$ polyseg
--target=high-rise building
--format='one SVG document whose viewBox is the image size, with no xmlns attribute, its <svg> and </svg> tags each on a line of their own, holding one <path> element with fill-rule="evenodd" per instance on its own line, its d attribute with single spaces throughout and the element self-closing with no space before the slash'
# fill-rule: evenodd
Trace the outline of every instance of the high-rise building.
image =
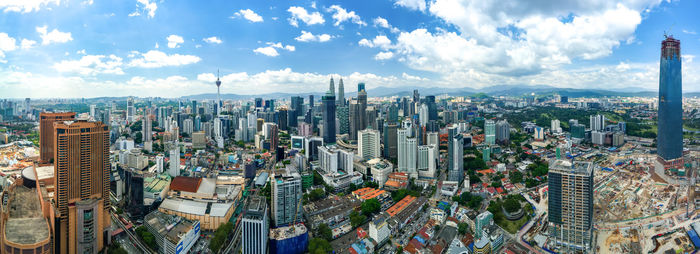
<svg viewBox="0 0 700 254">
<path fill-rule="evenodd" d="M 342 78 L 339 81 L 338 91 L 337 100 L 337 106 L 341 106 L 345 105 L 344 88 L 344 86 Z"/>
<path fill-rule="evenodd" d="M 25 114 L 30 114 L 32 112 L 31 105 L 30 100 L 31 102 L 30 98 L 25 98 L 24 105 L 24 110 Z"/>
<path fill-rule="evenodd" d="M 350 122 L 349 107 L 353 107 L 353 103 L 348 106 L 338 106 L 336 111 L 338 122 L 338 134 L 342 135 L 343 134 L 349 134 L 350 139 L 352 140 L 353 135 L 351 133 L 351 129 L 354 129 Z"/>
<path fill-rule="evenodd" d="M 366 88 L 365 83 L 361 83 L 363 82 L 360 83 L 359 82 L 357 86 L 358 90 L 358 94 L 361 91 L 366 91 Z"/>
<path fill-rule="evenodd" d="M 417 167 L 417 153 L 418 145 L 417 140 L 412 133 L 411 126 L 403 126 L 405 127 L 397 130 L 397 139 L 398 161 L 398 172 L 404 172 L 408 173 L 410 177 L 415 178 L 418 176 Z"/>
<path fill-rule="evenodd" d="M 484 235 L 483 228 L 488 226 L 493 225 L 493 217 L 494 217 L 492 213 L 488 211 L 485 211 L 477 216 L 475 220 L 475 231 L 474 233 L 475 239 L 479 239 Z"/>
<path fill-rule="evenodd" d="M 496 141 L 499 143 L 503 144 L 507 144 L 509 143 L 510 131 L 510 127 L 509 123 L 505 120 L 499 120 L 496 124 L 495 129 L 496 127 Z"/>
<path fill-rule="evenodd" d="M 682 82 L 680 41 L 669 35 L 662 43 L 662 49 L 660 63 L 659 92 L 658 107 L 658 128 L 657 147 L 659 159 L 666 168 L 682 166 L 682 152 L 683 148 L 682 123 Z"/>
<path fill-rule="evenodd" d="M 329 146 L 322 146 L 318 147 L 318 155 L 320 163 L 319 165 L 322 172 L 333 174 L 338 173 L 338 170 L 342 170 L 347 174 L 353 173 L 354 167 L 353 160 L 354 162 L 354 154 L 349 151 L 341 149 L 333 145 Z"/>
<path fill-rule="evenodd" d="M 359 122 L 358 130 L 362 130 L 366 128 L 367 128 L 368 123 L 366 114 L 367 106 L 367 94 L 364 88 L 362 90 L 358 92 L 358 95 L 357 100 L 360 105 L 359 112 L 358 111 L 360 121 Z"/>
<path fill-rule="evenodd" d="M 429 115 L 429 120 L 432 121 L 437 121 L 438 119 L 438 114 L 436 101 L 435 96 L 431 95 L 427 95 L 429 96 L 425 96 L 425 103 L 428 107 Z"/>
<path fill-rule="evenodd" d="M 360 115 L 361 105 L 355 100 L 351 100 L 348 106 L 348 112 L 347 116 L 348 120 L 344 121 L 343 116 L 339 114 L 339 122 L 347 122 L 349 126 L 348 130 L 349 138 L 351 140 L 357 140 L 358 131 L 363 130 L 360 129 L 361 121 Z"/>
<path fill-rule="evenodd" d="M 417 157 L 417 169 L 419 177 L 424 178 L 434 178 L 436 169 L 436 146 L 432 145 L 422 145 L 418 146 Z"/>
<path fill-rule="evenodd" d="M 151 115 L 146 113 L 147 109 L 146 111 L 145 109 L 142 121 L 142 139 L 144 143 L 148 141 L 151 141 L 152 137 L 152 130 Z"/>
<path fill-rule="evenodd" d="M 384 149 L 383 154 L 384 158 L 389 159 L 397 159 L 397 125 L 394 123 L 385 123 L 383 127 L 383 132 L 382 130 Z"/>
<path fill-rule="evenodd" d="M 75 120 L 75 112 L 58 113 L 54 113 L 42 112 L 40 114 L 40 158 L 40 163 L 44 164 L 48 164 L 53 163 L 54 157 L 54 123 L 56 122 L 71 121 Z"/>
<path fill-rule="evenodd" d="M 295 127 L 298 126 L 298 120 L 297 122 L 298 117 L 303 115 L 303 105 L 304 101 L 303 97 L 299 96 L 292 96 L 291 99 L 290 105 L 290 109 L 288 113 L 288 118 L 287 122 L 289 126 Z"/>
<path fill-rule="evenodd" d="M 561 127 L 560 126 L 560 121 L 556 119 L 552 119 L 554 120 L 551 120 L 551 124 L 550 131 L 553 133 L 561 133 L 562 131 Z"/>
<path fill-rule="evenodd" d="M 250 198 L 244 209 L 245 211 L 242 219 L 241 244 L 241 251 L 245 254 L 266 254 L 267 252 L 269 227 L 269 222 L 267 210 L 267 202 L 264 197 L 256 196 Z"/>
<path fill-rule="evenodd" d="M 495 122 L 492 120 L 485 120 L 484 124 L 485 144 L 490 145 L 491 145 L 495 144 L 496 138 Z"/>
<path fill-rule="evenodd" d="M 298 172 L 293 172 L 287 171 L 279 175 L 272 174 L 272 178 L 270 182 L 272 183 L 271 191 L 272 193 L 272 210 L 271 212 L 275 227 L 280 227 L 292 224 L 295 217 L 299 219 L 303 217 L 302 210 L 302 205 L 300 201 L 302 198 L 302 192 L 301 177 Z"/>
<path fill-rule="evenodd" d="M 452 143 L 457 134 L 459 134 L 459 127 L 456 125 L 451 125 L 447 127 L 448 141 L 448 150 L 447 161 L 448 159 L 447 168 L 448 172 L 452 171 L 455 164 L 452 161 L 454 156 L 453 155 L 453 147 L 454 147 Z"/>
<path fill-rule="evenodd" d="M 420 100 L 420 95 L 418 90 L 416 89 L 414 89 L 413 92 L 413 102 L 418 103 Z"/>
<path fill-rule="evenodd" d="M 435 147 L 434 152 L 435 150 L 435 158 L 439 158 L 439 145 L 440 147 L 439 133 L 437 132 L 428 132 L 426 136 L 426 143 L 427 145 L 431 145 Z"/>
<path fill-rule="evenodd" d="M 126 119 L 128 123 L 132 123 L 134 121 L 135 111 L 134 102 L 134 98 L 133 97 L 129 97 L 127 100 L 126 117 Z"/>
<path fill-rule="evenodd" d="M 448 180 L 458 182 L 460 185 L 464 178 L 464 163 L 463 158 L 464 140 L 463 136 L 459 133 L 451 137 L 451 141 L 449 143 L 449 150 L 453 152 L 449 156 L 448 160 L 448 164 L 450 164 L 448 174 Z"/>
<path fill-rule="evenodd" d="M 585 138 L 586 131 L 585 129 L 585 125 L 576 123 L 570 125 L 570 130 L 571 136 L 572 138 L 583 139 Z"/>
<path fill-rule="evenodd" d="M 54 123 L 54 148 L 55 154 L 54 167 L 55 205 L 57 223 L 56 228 L 55 253 L 96 253 L 102 250 L 108 241 L 111 222 L 109 214 L 110 204 L 109 188 L 111 163 L 110 162 L 110 146 L 108 126 L 100 122 L 74 121 Z"/>
<path fill-rule="evenodd" d="M 593 225 L 593 189 L 594 167 L 591 162 L 556 160 L 549 166 L 548 179 L 549 193 L 548 212 L 549 234 L 557 245 L 562 249 L 562 253 L 578 252 L 579 251 L 588 252 L 592 249 Z"/>
<path fill-rule="evenodd" d="M 330 89 L 322 99 L 322 114 L 323 122 L 322 135 L 323 139 L 326 144 L 336 143 L 336 106 L 335 97 Z M 333 86 L 333 82 L 331 79 L 331 86 Z"/>
<path fill-rule="evenodd" d="M 366 129 L 359 131 L 358 136 L 358 151 L 360 156 L 364 160 L 368 160 L 380 157 L 380 135 L 378 130 Z"/>
<path fill-rule="evenodd" d="M 605 122 L 606 120 L 604 115 L 597 114 L 599 115 L 591 115 L 589 120 L 590 128 L 591 131 L 603 131 L 605 128 Z"/>
</svg>

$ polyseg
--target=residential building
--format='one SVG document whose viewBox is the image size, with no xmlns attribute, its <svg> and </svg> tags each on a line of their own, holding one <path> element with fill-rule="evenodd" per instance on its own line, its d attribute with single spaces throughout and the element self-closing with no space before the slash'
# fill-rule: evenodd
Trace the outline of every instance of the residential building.
<svg viewBox="0 0 700 254">
<path fill-rule="evenodd" d="M 257 195 L 250 198 L 244 209 L 244 215 L 242 219 L 242 229 L 241 233 L 242 237 L 241 246 L 242 244 L 241 250 L 243 254 L 267 254 L 268 242 L 269 222 L 267 208 L 267 202 L 265 198 Z"/>
<path fill-rule="evenodd" d="M 574 252 L 579 251 L 588 252 L 592 250 L 593 246 L 592 242 L 593 234 L 593 191 L 594 165 L 590 162 L 560 160 L 556 160 L 549 165 L 548 179 L 549 193 L 548 212 L 549 234 L 555 244 L 561 248 L 563 252 Z"/>
<path fill-rule="evenodd" d="M 294 219 L 302 218 L 301 206 L 302 190 L 301 177 L 298 172 L 291 172 L 287 170 L 281 174 L 272 174 L 271 180 L 272 186 L 271 190 L 272 194 L 272 209 L 271 211 L 272 217 L 275 227 L 280 227 L 292 224 Z"/>
<path fill-rule="evenodd" d="M 380 151 L 381 153 L 380 144 L 380 134 L 378 130 L 369 129 L 365 129 L 358 132 L 359 137 L 358 138 L 358 152 L 360 156 L 363 160 L 368 160 L 380 157 Z"/>
</svg>

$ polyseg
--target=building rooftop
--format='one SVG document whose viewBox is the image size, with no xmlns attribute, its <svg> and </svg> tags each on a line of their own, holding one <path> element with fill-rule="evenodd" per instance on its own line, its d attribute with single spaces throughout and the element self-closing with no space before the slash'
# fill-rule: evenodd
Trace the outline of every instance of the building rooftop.
<svg viewBox="0 0 700 254">
<path fill-rule="evenodd" d="M 190 177 L 180 176 L 176 176 L 172 181 L 170 185 L 170 189 L 173 191 L 177 191 L 196 192 L 199 188 L 200 183 L 202 182 L 202 178 Z"/>
<path fill-rule="evenodd" d="M 408 195 L 388 209 L 386 211 L 390 216 L 394 216 L 410 205 L 411 203 L 417 198 L 412 196 Z"/>
<path fill-rule="evenodd" d="M 269 235 L 271 240 L 282 240 L 295 237 L 303 234 L 307 232 L 307 229 L 305 225 L 301 223 L 295 224 L 297 225 L 277 228 L 271 229 Z"/>
<path fill-rule="evenodd" d="M 47 240 L 49 237 L 49 226 L 41 211 L 41 204 L 36 189 L 30 189 L 17 184 L 13 191 L 9 192 L 10 197 L 9 207 L 9 216 L 5 226 L 5 236 L 7 241 L 20 244 L 32 244 Z"/>
<path fill-rule="evenodd" d="M 549 167 L 550 170 L 557 171 L 560 173 L 566 173 L 584 175 L 589 176 L 593 174 L 593 163 L 585 161 L 574 161 L 572 167 L 572 162 L 568 160 L 554 160 Z"/>
<path fill-rule="evenodd" d="M 180 240 L 183 237 L 195 226 L 195 222 L 186 219 L 179 216 L 171 215 L 163 213 L 159 211 L 153 211 L 145 216 L 144 222 L 149 224 L 153 229 L 157 230 L 159 234 L 163 235 L 168 241 L 176 245 Z"/>
<path fill-rule="evenodd" d="M 196 192 L 200 194 L 203 194 L 212 195 L 215 193 L 216 185 L 216 179 L 214 178 L 201 178 L 201 181 L 198 188 Z"/>
<path fill-rule="evenodd" d="M 152 177 L 148 177 L 144 179 L 144 181 L 146 185 L 144 189 L 144 191 L 151 192 L 160 192 L 171 183 L 171 177 L 167 175 L 158 175 L 160 176 Z"/>
</svg>

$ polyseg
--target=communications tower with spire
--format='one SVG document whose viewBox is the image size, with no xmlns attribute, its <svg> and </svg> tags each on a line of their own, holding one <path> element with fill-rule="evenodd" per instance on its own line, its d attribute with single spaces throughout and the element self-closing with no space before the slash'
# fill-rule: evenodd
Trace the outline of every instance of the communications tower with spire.
<svg viewBox="0 0 700 254">
<path fill-rule="evenodd" d="M 221 82 L 219 78 L 220 74 L 218 69 L 217 72 L 217 78 L 216 82 L 217 90 L 217 116 L 220 116 L 221 114 L 221 107 L 220 90 Z"/>
</svg>

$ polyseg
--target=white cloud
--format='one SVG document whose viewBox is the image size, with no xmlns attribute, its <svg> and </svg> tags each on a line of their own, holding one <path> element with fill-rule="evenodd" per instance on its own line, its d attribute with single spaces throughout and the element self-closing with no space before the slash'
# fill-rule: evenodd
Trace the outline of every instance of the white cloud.
<svg viewBox="0 0 700 254">
<path fill-rule="evenodd" d="M 237 17 L 242 17 L 247 20 L 254 23 L 259 22 L 264 22 L 263 17 L 262 17 L 253 11 L 249 9 L 242 9 L 235 13 L 236 18 Z"/>
<path fill-rule="evenodd" d="M 140 56 L 131 60 L 129 66 L 133 67 L 150 68 L 155 68 L 169 66 L 178 66 L 192 64 L 199 62 L 202 59 L 197 56 L 191 55 L 185 55 L 175 54 L 169 55 L 163 52 L 156 50 L 151 50 L 145 53 L 136 53 Z"/>
<path fill-rule="evenodd" d="M 85 6 L 90 5 L 92 5 L 94 2 L 94 0 L 86 0 L 81 3 L 81 4 Z"/>
<path fill-rule="evenodd" d="M 11 51 L 16 49 L 17 48 L 16 41 L 15 39 L 11 37 L 6 33 L 0 33 L 0 51 Z"/>
<path fill-rule="evenodd" d="M 300 36 L 296 37 L 295 40 L 302 42 L 325 42 L 329 41 L 332 37 L 332 36 L 328 34 L 324 34 L 314 35 L 313 33 L 305 31 L 302 31 Z"/>
<path fill-rule="evenodd" d="M 55 29 L 48 33 L 48 29 L 46 25 L 41 27 L 37 27 L 35 28 L 38 33 L 39 33 L 41 38 L 42 38 L 42 45 L 47 45 L 53 43 L 64 43 L 73 40 L 72 36 L 70 32 L 60 32 L 59 30 Z"/>
<path fill-rule="evenodd" d="M 20 44 L 22 49 L 28 49 L 33 48 L 36 44 L 37 42 L 33 40 L 23 39 L 22 39 Z"/>
<path fill-rule="evenodd" d="M 696 35 L 698 33 L 693 30 L 690 30 L 682 29 L 682 32 L 688 34 L 692 35 Z"/>
<path fill-rule="evenodd" d="M 76 54 L 80 55 L 83 54 L 81 55 L 86 55 L 86 51 L 87 50 L 84 49 L 76 51 Z"/>
<path fill-rule="evenodd" d="M 388 20 L 385 19 L 381 17 L 376 17 L 373 21 L 374 26 L 377 27 L 389 29 L 392 33 L 398 33 L 399 31 L 399 29 L 390 25 L 388 21 Z"/>
<path fill-rule="evenodd" d="M 260 47 L 253 50 L 256 53 L 261 54 L 272 57 L 275 57 L 279 55 L 279 53 L 276 49 L 281 49 L 286 50 L 291 52 L 295 51 L 295 47 L 291 45 L 283 45 L 283 44 L 279 42 L 275 43 L 271 42 L 266 42 L 268 46 L 264 47 Z"/>
<path fill-rule="evenodd" d="M 372 40 L 371 41 L 363 38 L 358 43 L 358 45 L 372 48 L 377 47 L 383 49 L 388 49 L 392 47 L 392 43 L 390 39 L 387 36 L 383 35 L 378 35 Z"/>
<path fill-rule="evenodd" d="M 88 76 L 93 76 L 97 74 L 113 74 L 122 75 L 124 73 L 121 67 L 123 65 L 122 58 L 112 55 L 107 56 L 101 55 L 84 55 L 80 60 L 64 60 L 58 63 L 55 63 L 52 67 L 60 72 L 68 72 Z"/>
<path fill-rule="evenodd" d="M 221 44 L 222 42 L 223 41 L 215 36 L 211 36 L 213 37 L 204 38 L 203 41 L 204 41 L 211 44 Z"/>
<path fill-rule="evenodd" d="M 176 35 L 171 35 L 166 38 L 168 42 L 167 45 L 170 48 L 176 48 L 180 46 L 178 44 L 184 43 L 184 41 L 183 37 Z"/>
<path fill-rule="evenodd" d="M 343 22 L 348 21 L 349 21 L 360 26 L 366 26 L 367 24 L 363 21 L 361 19 L 359 15 L 358 15 L 353 11 L 348 12 L 347 10 L 343 8 L 338 5 L 333 5 L 328 8 L 328 12 L 333 12 L 332 18 L 335 20 L 334 26 L 340 26 Z"/>
<path fill-rule="evenodd" d="M 395 5 L 401 6 L 413 10 L 425 11 L 426 9 L 426 1 L 424 0 L 395 0 Z"/>
<path fill-rule="evenodd" d="M 630 70 L 630 68 L 631 68 L 629 64 L 624 62 L 620 62 L 615 68 L 618 72 L 624 72 Z"/>
<path fill-rule="evenodd" d="M 16 12 L 27 13 L 35 11 L 39 11 L 43 7 L 47 7 L 51 4 L 55 4 L 56 6 L 60 5 L 60 0 L 4 0 L 0 2 L 0 8 L 5 12 Z"/>
<path fill-rule="evenodd" d="M 325 20 L 320 12 L 315 12 L 309 13 L 305 8 L 296 6 L 292 6 L 287 10 L 292 16 L 288 19 L 289 23 L 293 26 L 298 27 L 298 20 L 300 20 L 307 25 L 324 24 Z"/>
<path fill-rule="evenodd" d="M 133 12 L 127 15 L 131 17 L 136 16 L 140 16 L 141 13 L 145 13 L 147 14 L 149 18 L 153 18 L 157 9 L 157 5 L 155 1 L 152 2 L 148 0 L 137 0 L 137 5 L 136 3 L 137 9 Z"/>
<path fill-rule="evenodd" d="M 391 52 L 381 52 L 377 54 L 376 54 L 374 58 L 375 60 L 379 60 L 379 61 L 383 60 L 387 60 L 393 58 L 394 54 Z"/>
</svg>

